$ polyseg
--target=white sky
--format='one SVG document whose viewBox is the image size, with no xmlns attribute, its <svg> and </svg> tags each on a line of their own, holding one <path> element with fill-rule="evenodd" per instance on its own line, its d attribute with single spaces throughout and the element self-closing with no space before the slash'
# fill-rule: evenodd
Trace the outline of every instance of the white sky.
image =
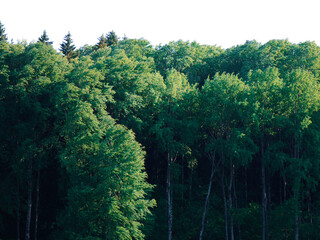
<svg viewBox="0 0 320 240">
<path fill-rule="evenodd" d="M 190 0 L 87 0 L 0 0 L 0 21 L 5 25 L 7 36 L 15 42 L 19 40 L 36 41 L 46 29 L 49 39 L 54 42 L 54 46 L 57 50 L 65 35 L 70 31 L 75 45 L 79 47 L 86 44 L 95 45 L 98 37 L 113 30 L 121 38 L 125 35 L 129 38 L 143 38 L 149 41 L 154 45 L 163 44 L 181 39 L 185 41 L 196 41 L 201 44 L 216 45 L 226 48 L 254 39 L 262 43 L 272 39 L 287 39 L 292 42 L 314 41 L 320 46 L 320 0 L 314 0 Z"/>
</svg>

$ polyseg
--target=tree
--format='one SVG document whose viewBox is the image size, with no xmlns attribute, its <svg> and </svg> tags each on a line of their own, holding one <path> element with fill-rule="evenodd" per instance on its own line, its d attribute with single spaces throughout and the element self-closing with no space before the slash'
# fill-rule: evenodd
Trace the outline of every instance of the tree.
<svg viewBox="0 0 320 240">
<path fill-rule="evenodd" d="M 64 43 L 63 41 L 60 45 L 60 49 L 59 49 L 66 58 L 67 58 L 69 62 L 71 59 L 76 57 L 76 54 L 74 50 L 76 49 L 75 45 L 73 45 L 73 40 L 72 40 L 70 32 L 68 32 L 68 33 L 64 38 Z"/>
<path fill-rule="evenodd" d="M 55 84 L 63 78 L 65 68 L 65 64 L 64 60 L 53 48 L 39 43 L 23 46 L 19 44 L 15 45 L 10 45 L 10 51 L 5 60 L 4 65 L 6 69 L 6 75 L 2 74 L 1 79 L 5 80 L 4 76 L 7 76 L 10 81 L 1 81 L 1 86 L 2 92 L 1 101 L 6 113 L 1 120 L 7 124 L 1 125 L 1 132 L 8 134 L 4 140 L 1 135 L 0 141 L 3 142 L 3 151 L 7 154 L 7 160 L 1 158 L 1 162 L 9 160 L 8 164 L 9 168 L 8 174 L 13 178 L 14 187 L 6 193 L 6 196 L 11 196 L 14 204 L 14 210 L 16 221 L 16 227 L 17 238 L 20 236 L 22 220 L 24 220 L 25 228 L 25 239 L 30 239 L 32 231 L 32 225 L 34 229 L 33 234 L 35 240 L 37 238 L 39 221 L 43 221 L 39 217 L 40 200 L 39 196 L 45 189 L 40 187 L 40 172 L 44 170 L 48 163 L 55 160 L 53 152 L 55 147 L 54 128 L 54 116 L 55 108 L 52 94 Z M 25 214 L 24 219 L 20 216 Z"/>
<path fill-rule="evenodd" d="M 94 46 L 95 48 L 95 50 L 107 47 L 107 38 L 102 34 L 98 39 L 98 43 Z"/>
<path fill-rule="evenodd" d="M 0 20 L 0 42 L 3 41 L 7 41 L 7 35 L 5 33 L 5 28 L 3 24 L 2 24 Z"/>
<path fill-rule="evenodd" d="M 123 49 L 128 57 L 137 61 L 143 62 L 147 61 L 147 65 L 150 61 L 154 62 L 154 49 L 150 42 L 144 39 L 125 39 L 121 41 L 120 41 L 117 47 L 120 49 Z"/>
<path fill-rule="evenodd" d="M 259 70 L 249 72 L 248 77 L 248 81 L 251 87 L 252 94 L 253 98 L 251 98 L 252 102 L 251 105 L 256 107 L 253 113 L 253 119 L 252 131 L 254 134 L 253 138 L 255 139 L 257 146 L 259 146 L 260 153 L 261 179 L 261 192 L 262 200 L 261 198 L 262 210 L 262 238 L 263 240 L 268 238 L 267 219 L 267 203 L 266 170 L 271 164 L 267 167 L 267 153 L 272 142 L 276 142 L 276 138 L 273 137 L 278 135 L 278 129 L 277 125 L 281 123 L 282 116 L 281 115 L 283 104 L 283 81 L 279 76 L 279 72 L 277 68 L 267 68 L 265 71 Z M 274 166 L 280 166 L 282 163 L 273 163 Z"/>
<path fill-rule="evenodd" d="M 297 69 L 290 72 L 285 79 L 285 90 L 286 104 L 283 112 L 287 119 L 289 138 L 289 148 L 290 154 L 289 165 L 293 196 L 295 217 L 294 222 L 294 239 L 299 240 L 299 222 L 300 216 L 299 212 L 301 190 L 303 182 L 310 176 L 306 175 L 308 167 L 308 161 L 303 161 L 303 152 L 301 148 L 303 138 L 303 134 L 312 122 L 311 117 L 313 113 L 319 110 L 320 102 L 319 94 L 320 88 L 318 81 L 311 72 L 299 69 Z"/>
<path fill-rule="evenodd" d="M 123 126 L 116 123 L 106 111 L 106 102 L 112 100 L 112 92 L 109 86 L 102 83 L 103 77 L 94 67 L 93 63 L 87 56 L 73 62 L 72 70 L 67 77 L 68 82 L 62 85 L 58 101 L 63 124 L 60 133 L 66 144 L 61 153 L 61 163 L 65 166 L 70 178 L 67 207 L 59 219 L 59 225 L 64 229 L 62 237 L 68 239 L 143 239 L 142 222 L 150 212 L 150 208 L 155 205 L 155 201 L 148 199 L 147 194 L 153 187 L 146 182 L 147 175 L 144 170 L 144 154 L 140 144 L 135 141 L 134 134 Z"/>
<path fill-rule="evenodd" d="M 190 86 L 185 75 L 181 74 L 173 69 L 167 73 L 167 77 L 165 80 L 166 90 L 164 95 L 159 103 L 160 111 L 157 117 L 157 121 L 153 125 L 150 130 L 156 137 L 158 148 L 166 159 L 166 183 L 167 225 L 167 236 L 168 240 L 172 240 L 173 226 L 173 183 L 172 166 L 177 159 L 179 155 L 183 155 L 185 147 L 179 136 L 179 131 L 177 130 L 182 128 L 183 122 L 182 120 L 178 118 L 177 113 L 179 103 L 183 98 L 184 94 L 190 89 Z"/>
<path fill-rule="evenodd" d="M 114 46 L 118 44 L 118 38 L 115 32 L 113 31 L 109 32 L 106 36 L 106 42 L 107 46 Z"/>
<path fill-rule="evenodd" d="M 202 128 L 202 140 L 205 146 L 205 154 L 209 159 L 211 166 L 210 177 L 202 216 L 201 227 L 199 236 L 199 240 L 203 237 L 206 214 L 207 214 L 208 204 L 213 182 L 214 173 L 218 172 L 222 178 L 222 189 L 224 194 L 225 185 L 225 181 L 227 183 L 229 211 L 227 211 L 227 199 L 223 193 L 225 220 L 225 225 L 226 237 L 228 228 L 227 223 L 228 216 L 226 212 L 230 213 L 230 236 L 232 240 L 234 239 L 233 224 L 234 220 L 233 213 L 233 202 L 234 176 L 237 167 L 248 164 L 252 159 L 253 154 L 256 152 L 256 148 L 248 133 L 248 124 L 250 116 L 250 110 L 247 105 L 247 99 L 249 95 L 249 87 L 236 76 L 228 74 L 216 74 L 214 78 L 206 81 L 201 91 L 200 104 L 202 110 L 199 116 Z M 224 168 L 229 172 L 228 180 L 225 179 Z"/>
<path fill-rule="evenodd" d="M 118 120 L 121 123 L 131 129 L 138 129 L 141 122 L 135 113 L 141 109 L 145 103 L 141 94 L 144 90 L 144 88 L 150 86 L 150 85 L 143 81 L 143 77 L 142 76 L 151 72 L 152 66 L 148 59 L 145 61 L 141 62 L 127 56 L 124 50 L 116 48 L 114 49 L 109 48 L 96 51 L 92 54 L 92 57 L 96 63 L 96 68 L 100 70 L 105 77 L 104 82 L 112 86 L 115 91 L 114 97 L 116 101 L 109 104 L 109 112 L 113 118 Z M 156 78 L 158 81 L 158 76 Z"/>
<path fill-rule="evenodd" d="M 254 40 L 252 41 L 248 41 L 244 44 L 235 46 L 228 49 L 222 54 L 218 56 L 220 72 L 224 72 L 238 74 L 240 78 L 245 78 L 250 70 L 256 70 L 259 63 L 259 56 L 257 53 L 261 45 L 261 44 Z"/>
<path fill-rule="evenodd" d="M 106 36 L 101 36 L 97 45 L 86 45 L 76 50 L 76 59 L 53 50 L 45 30 L 38 42 L 13 44 L 4 39 L 0 43 L 0 239 L 75 239 L 80 240 L 183 239 L 243 239 L 258 240 L 319 239 L 320 225 L 320 97 L 319 90 L 320 48 L 313 42 L 293 44 L 286 40 L 272 40 L 263 45 L 253 41 L 225 50 L 214 46 L 200 45 L 194 42 L 174 42 L 154 48 L 146 39 L 125 39 L 108 47 Z M 153 210 L 154 202 L 153 197 L 159 206 Z"/>
<path fill-rule="evenodd" d="M 39 37 L 38 42 L 39 42 L 43 43 L 47 45 L 51 45 L 54 43 L 50 41 L 49 42 L 49 38 L 46 32 L 46 30 L 44 30 L 42 35 Z"/>
<path fill-rule="evenodd" d="M 206 61 L 210 60 L 219 56 L 222 51 L 219 47 L 211 46 L 201 45 L 195 42 L 185 42 L 180 40 L 176 42 L 171 42 L 163 46 L 157 46 L 155 50 L 154 58 L 157 70 L 165 77 L 166 72 L 173 68 L 187 76 L 190 83 L 195 83 L 202 84 L 208 76 Z M 216 72 L 212 73 L 212 77 Z"/>
</svg>

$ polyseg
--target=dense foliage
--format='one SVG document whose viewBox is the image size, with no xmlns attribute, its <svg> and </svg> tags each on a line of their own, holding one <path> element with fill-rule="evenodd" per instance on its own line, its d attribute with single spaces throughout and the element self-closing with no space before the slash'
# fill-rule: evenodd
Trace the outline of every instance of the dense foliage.
<svg viewBox="0 0 320 240">
<path fill-rule="evenodd" d="M 54 50 L 45 30 L 37 43 L 8 43 L 3 27 L 0 23 L 0 152 L 0 239 L 75 239 L 79 240 L 174 239 L 239 239 L 278 239 L 319 239 L 320 225 L 320 48 L 313 42 L 294 44 L 286 40 L 272 40 L 263 45 L 253 41 L 227 49 L 180 41 L 154 47 L 144 39 L 119 39 L 113 31 L 100 37 L 97 44 L 76 49 L 72 42 L 71 33 L 67 34 L 59 52 Z"/>
</svg>

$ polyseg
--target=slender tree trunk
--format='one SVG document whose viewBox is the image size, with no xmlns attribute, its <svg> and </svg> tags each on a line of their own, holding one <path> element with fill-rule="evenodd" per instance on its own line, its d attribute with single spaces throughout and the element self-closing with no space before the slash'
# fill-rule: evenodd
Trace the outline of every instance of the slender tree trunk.
<svg viewBox="0 0 320 240">
<path fill-rule="evenodd" d="M 309 223 L 312 224 L 313 222 L 311 207 L 312 199 L 310 189 L 308 192 L 308 211 Z"/>
<path fill-rule="evenodd" d="M 296 206 L 295 207 L 295 217 L 294 221 L 295 225 L 295 240 L 299 240 L 299 217 L 298 213 L 299 209 L 299 185 L 301 184 L 299 183 L 297 189 L 294 189 L 294 197 Z M 299 159 L 299 153 L 298 140 L 298 136 L 295 136 L 294 141 L 294 157 L 295 159 Z M 300 182 L 300 179 L 298 175 L 298 181 Z M 296 166 L 299 168 L 300 168 L 300 166 Z M 296 122 L 295 123 L 296 125 Z"/>
<path fill-rule="evenodd" d="M 265 240 L 266 234 L 266 212 L 267 206 L 266 186 L 265 169 L 263 158 L 264 154 L 264 144 L 262 139 L 261 141 L 261 173 L 262 191 L 262 240 Z"/>
<path fill-rule="evenodd" d="M 192 199 L 192 189 L 193 175 L 193 170 L 192 168 L 190 172 L 189 187 L 189 205 L 191 205 Z"/>
<path fill-rule="evenodd" d="M 262 176 L 262 240 L 265 240 L 266 234 L 266 197 L 265 180 L 265 170 L 264 166 L 262 166 L 261 170 Z M 261 164 L 264 165 L 263 163 Z"/>
<path fill-rule="evenodd" d="M 19 178 L 17 181 L 17 210 L 16 214 L 17 214 L 16 226 L 17 236 L 17 240 L 20 240 L 20 187 Z"/>
<path fill-rule="evenodd" d="M 267 203 L 266 210 L 266 240 L 269 240 L 269 232 L 270 220 L 271 222 L 269 214 L 271 210 L 271 179 L 270 175 L 268 171 L 266 171 L 267 173 L 267 180 L 268 178 L 267 189 L 268 189 L 266 203 Z"/>
<path fill-rule="evenodd" d="M 173 219 L 172 206 L 172 196 L 171 177 L 171 166 L 172 158 L 170 153 L 168 153 L 167 160 L 167 211 L 168 211 L 167 215 L 168 219 L 167 218 L 168 226 L 168 240 L 172 240 L 172 223 Z"/>
<path fill-rule="evenodd" d="M 233 182 L 234 180 L 233 187 L 234 185 L 233 190 L 233 194 L 235 202 L 235 209 L 238 209 L 238 204 L 236 190 L 236 182 L 235 180 L 236 176 L 234 176 Z M 236 221 L 237 223 L 238 235 L 238 239 L 240 240 L 242 239 L 241 234 L 241 230 L 240 225 L 238 220 Z"/>
<path fill-rule="evenodd" d="M 233 220 L 232 209 L 233 211 L 232 200 L 231 194 L 229 191 L 229 202 L 230 218 L 230 239 L 233 240 L 234 240 L 234 225 Z"/>
<path fill-rule="evenodd" d="M 221 184 L 223 196 L 224 206 L 224 213 L 225 229 L 225 234 L 226 240 L 228 240 L 229 239 L 228 234 L 228 217 L 227 206 L 227 202 L 225 190 L 224 175 L 224 170 L 223 168 L 223 173 L 221 177 Z"/>
<path fill-rule="evenodd" d="M 228 188 L 228 198 L 229 202 L 230 218 L 230 239 L 233 240 L 234 240 L 234 231 L 233 214 L 232 191 L 233 175 L 233 166 L 231 161 L 231 163 L 230 180 Z"/>
<path fill-rule="evenodd" d="M 241 229 L 239 222 L 237 221 L 238 235 L 238 239 L 241 240 L 242 240 Z"/>
<path fill-rule="evenodd" d="M 299 217 L 297 213 L 295 215 L 295 222 L 294 220 L 295 224 L 295 240 L 299 240 Z"/>
<path fill-rule="evenodd" d="M 286 195 L 287 189 L 286 191 L 287 183 L 286 177 L 284 172 L 282 180 L 283 182 L 283 203 L 285 203 L 286 199 Z M 288 239 L 288 229 L 289 228 L 285 227 L 285 239 Z"/>
<path fill-rule="evenodd" d="M 312 221 L 313 223 L 312 218 L 311 204 L 312 200 L 311 197 L 311 193 L 309 189 L 308 193 L 307 206 L 307 208 L 309 220 L 310 225 L 312 226 Z M 310 240 L 310 234 L 308 234 L 308 240 Z"/>
<path fill-rule="evenodd" d="M 245 168 L 245 202 L 246 200 L 245 204 L 247 205 L 248 201 L 248 184 L 247 169 L 247 165 Z"/>
<path fill-rule="evenodd" d="M 295 208 L 295 212 L 294 225 L 294 237 L 295 235 L 294 239 L 296 240 L 299 240 L 299 213 L 298 215 L 299 207 L 299 201 L 298 196 L 299 190 L 297 189 L 295 189 L 294 192 L 295 206 L 296 204 Z"/>
<path fill-rule="evenodd" d="M 215 152 L 212 157 L 212 164 L 211 171 L 210 180 L 209 184 L 206 198 L 204 206 L 203 214 L 202 216 L 201 227 L 199 236 L 199 240 L 202 240 L 205 224 L 205 217 L 207 212 L 207 208 L 209 200 L 212 185 L 215 169 Z"/>
<path fill-rule="evenodd" d="M 181 192 L 181 209 L 183 209 L 184 205 L 184 180 L 185 176 L 184 169 L 184 157 L 182 157 L 182 161 L 181 172 L 181 183 L 182 187 Z"/>
<path fill-rule="evenodd" d="M 40 169 L 38 169 L 37 172 L 36 190 L 36 198 L 35 215 L 34 232 L 34 240 L 37 240 L 38 227 L 39 211 L 39 203 L 40 205 L 39 199 L 40 201 L 39 197 L 40 183 Z"/>
<path fill-rule="evenodd" d="M 279 202 L 281 206 L 282 204 L 282 185 L 281 172 L 279 172 Z"/>
<path fill-rule="evenodd" d="M 285 173 L 283 176 L 283 202 L 285 202 L 287 198 L 286 194 L 287 190 L 286 187 L 287 189 L 287 183 Z"/>
<path fill-rule="evenodd" d="M 27 209 L 26 222 L 25 236 L 25 240 L 30 240 L 30 230 L 31 222 L 32 204 L 32 161 L 31 159 L 28 168 L 28 181 L 27 185 L 28 189 Z"/>
</svg>

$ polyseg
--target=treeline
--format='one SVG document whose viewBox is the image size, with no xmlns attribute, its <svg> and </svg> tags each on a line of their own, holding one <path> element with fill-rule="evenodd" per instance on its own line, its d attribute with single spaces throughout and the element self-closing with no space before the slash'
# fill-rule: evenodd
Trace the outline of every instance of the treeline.
<svg viewBox="0 0 320 240">
<path fill-rule="evenodd" d="M 80 240 L 133 239 L 202 239 L 251 240 L 320 239 L 320 178 L 320 84 L 320 47 L 313 42 L 294 44 L 286 40 L 273 40 L 263 44 L 253 41 L 227 49 L 190 42 L 179 41 L 154 47 L 145 39 L 119 39 L 114 32 L 102 35 L 95 46 L 86 45 L 78 49 L 73 45 L 70 32 L 66 36 L 59 51 L 54 50 L 45 31 L 36 43 L 8 43 L 4 31 L 0 31 L 0 162 L 0 239 L 76 239 Z"/>
</svg>

